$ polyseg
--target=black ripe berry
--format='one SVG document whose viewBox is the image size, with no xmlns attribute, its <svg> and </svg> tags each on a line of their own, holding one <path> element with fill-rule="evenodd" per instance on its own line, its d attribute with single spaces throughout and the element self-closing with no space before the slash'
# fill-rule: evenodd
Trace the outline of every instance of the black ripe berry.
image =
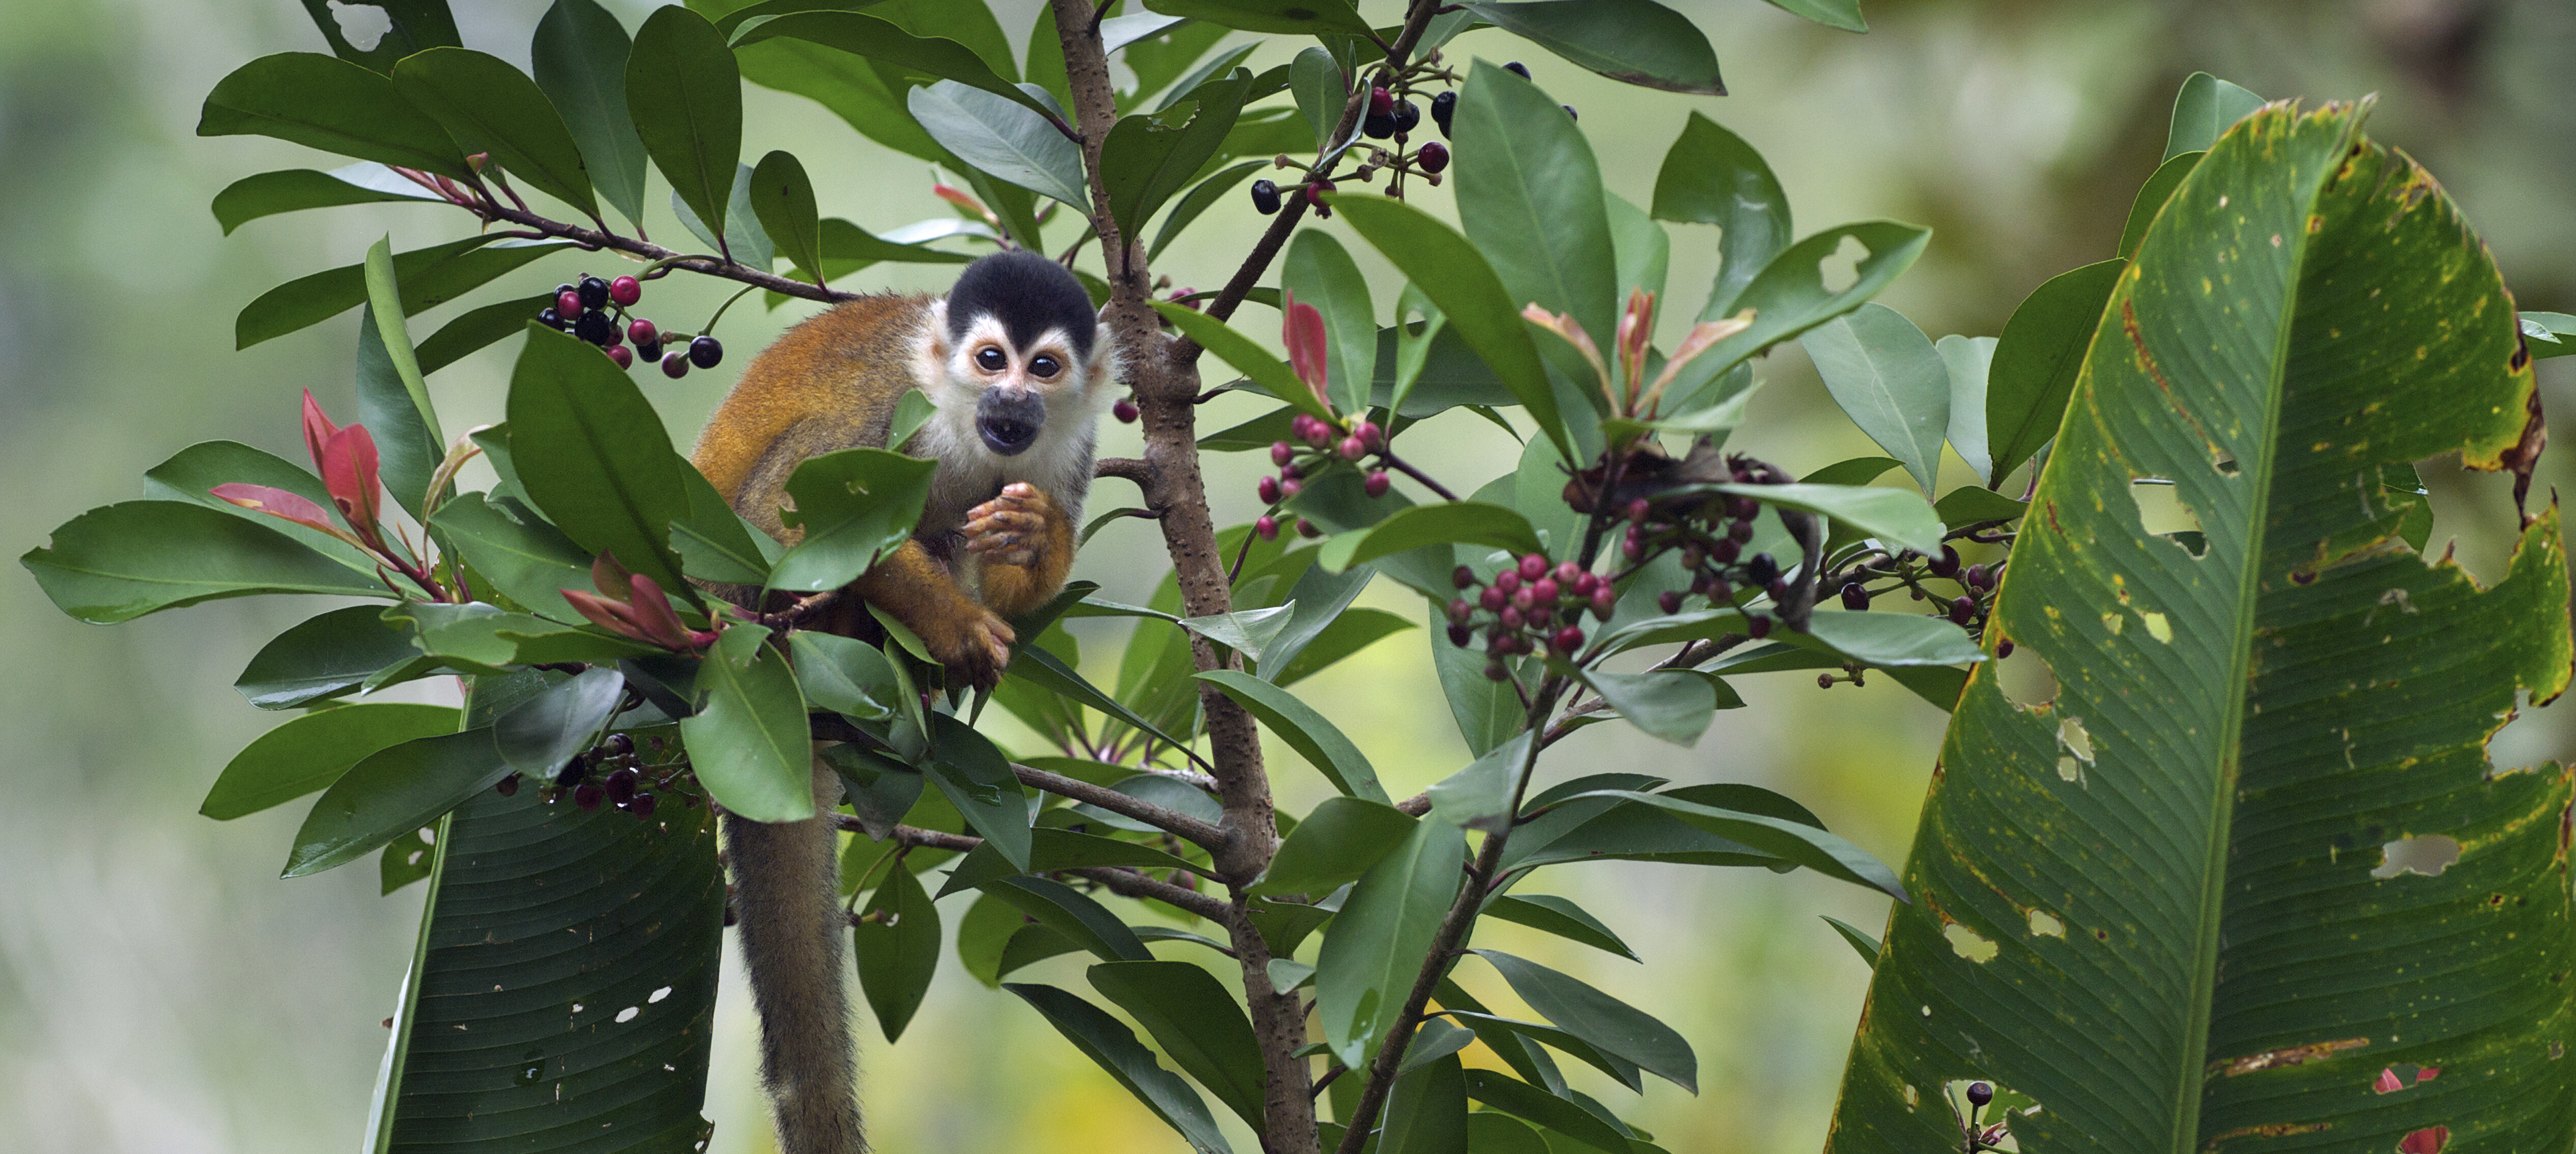
<svg viewBox="0 0 2576 1154">
<path fill-rule="evenodd" d="M 622 757 L 633 754 L 635 750 L 633 738 L 628 734 L 622 732 L 611 734 L 604 745 L 612 755 Z"/>
<path fill-rule="evenodd" d="M 1948 617 L 1955 624 L 1966 626 L 1973 618 L 1977 604 L 1972 597 L 1962 596 L 1952 601 L 1948 608 Z"/>
<path fill-rule="evenodd" d="M 1757 553 L 1745 562 L 1745 567 L 1747 583 L 1756 586 L 1766 586 L 1780 577 L 1781 571 L 1776 561 L 1767 553 Z"/>
<path fill-rule="evenodd" d="M 657 806 L 656 796 L 650 793 L 639 793 L 624 807 L 639 818 L 649 818 L 654 812 Z"/>
<path fill-rule="evenodd" d="M 581 781 L 586 773 L 586 761 L 577 755 L 572 758 L 558 771 L 554 783 L 559 786 L 571 786 Z"/>
<path fill-rule="evenodd" d="M 690 362 L 686 354 L 679 350 L 670 350 L 659 360 L 665 377 L 676 380 L 683 377 L 690 371 Z"/>
<path fill-rule="evenodd" d="M 606 313 L 593 311 L 582 314 L 573 327 L 574 334 L 584 341 L 604 347 L 610 344 L 616 333 L 616 326 Z"/>
<path fill-rule="evenodd" d="M 619 276 L 608 284 L 609 300 L 622 307 L 632 306 L 640 300 L 641 290 L 640 282 L 634 276 Z"/>
<path fill-rule="evenodd" d="M 1856 581 L 1845 585 L 1841 592 L 1841 599 L 1846 610 L 1859 611 L 1866 610 L 1870 603 L 1870 596 L 1865 588 Z"/>
<path fill-rule="evenodd" d="M 620 769 L 606 778 L 603 783 L 605 792 L 610 800 L 621 805 L 633 799 L 637 792 L 640 775 L 634 769 Z"/>
<path fill-rule="evenodd" d="M 1457 104 L 1457 94 L 1453 91 L 1443 91 L 1434 97 L 1430 106 L 1431 115 L 1444 137 L 1450 135 L 1452 122 Z"/>
<path fill-rule="evenodd" d="M 496 784 L 495 789 L 500 796 L 507 797 L 514 796 L 519 787 L 519 774 L 513 773 Z"/>
<path fill-rule="evenodd" d="M 691 341 L 688 350 L 688 358 L 690 362 L 700 368 L 712 369 L 720 363 L 723 353 L 722 345 L 715 337 L 701 335 Z"/>
<path fill-rule="evenodd" d="M 564 331 L 568 326 L 556 308 L 548 307 L 540 311 L 537 319 L 543 324 L 558 331 Z"/>
<path fill-rule="evenodd" d="M 1503 65 L 1505 69 L 1517 74 L 1526 80 L 1532 78 L 1529 70 L 1522 62 L 1514 61 Z"/>
<path fill-rule="evenodd" d="M 1989 1084 L 1981 1081 L 1972 1083 L 1967 1089 L 1966 1096 L 1972 1106 L 1981 1109 L 1993 1100 L 1994 1092 Z"/>
<path fill-rule="evenodd" d="M 1396 131 L 1402 133 L 1410 133 L 1420 124 L 1421 114 L 1419 107 L 1408 100 L 1396 103 L 1392 115 Z"/>
<path fill-rule="evenodd" d="M 639 344 L 636 349 L 636 356 L 646 362 L 656 362 L 660 360 L 663 354 L 662 346 L 658 340 L 647 344 Z"/>
<path fill-rule="evenodd" d="M 610 288 L 607 281 L 593 276 L 584 276 L 579 282 L 577 290 L 580 301 L 586 309 L 604 309 L 610 302 Z"/>
<path fill-rule="evenodd" d="M 1451 158 L 1447 147 L 1437 141 L 1424 144 L 1417 154 L 1416 162 L 1421 171 L 1427 174 L 1436 174 L 1442 172 L 1448 165 Z"/>
<path fill-rule="evenodd" d="M 595 784 L 585 782 L 576 786 L 573 791 L 573 799 L 576 805 L 585 812 L 596 811 L 601 805 L 604 795 L 601 787 Z"/>
<path fill-rule="evenodd" d="M 1391 137 L 1398 131 L 1395 117 L 1391 114 L 1372 113 L 1365 116 L 1362 123 L 1362 132 L 1372 139 L 1386 139 Z"/>
<path fill-rule="evenodd" d="M 1461 624 L 1454 624 L 1448 627 L 1448 636 L 1454 645 L 1463 648 L 1469 646 L 1473 639 L 1473 633 L 1471 627 Z"/>
<path fill-rule="evenodd" d="M 1561 105 L 1562 110 L 1567 114 L 1570 120 L 1579 120 L 1579 115 L 1576 109 L 1570 105 Z"/>
<path fill-rule="evenodd" d="M 1254 181 L 1251 187 L 1251 197 L 1257 211 L 1264 215 L 1274 214 L 1281 208 L 1281 197 L 1279 189 L 1272 181 L 1264 179 Z"/>
</svg>

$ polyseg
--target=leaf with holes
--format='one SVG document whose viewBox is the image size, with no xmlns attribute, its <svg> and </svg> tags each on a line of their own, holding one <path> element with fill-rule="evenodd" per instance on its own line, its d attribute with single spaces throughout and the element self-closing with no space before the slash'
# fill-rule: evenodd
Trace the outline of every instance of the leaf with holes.
<svg viewBox="0 0 2576 1154">
<path fill-rule="evenodd" d="M 2103 309 L 1986 630 L 2047 661 L 2059 687 L 2054 701 L 2017 705 L 1997 683 L 1998 662 L 1977 665 L 1956 708 L 1903 880 L 1919 900 L 1894 910 L 1842 1090 L 1832 1149 L 1845 1154 L 1957 1146 L 1954 1112 L 1923 1100 L 1970 1076 L 2008 1085 L 2041 1107 L 2005 1116 L 2021 1149 L 2187 1152 L 2311 1134 L 2335 1150 L 2405 1150 L 2436 1126 L 2500 1149 L 2546 1149 L 2576 1125 L 2576 1069 L 2553 1057 L 2571 1003 L 2556 975 L 2576 961 L 2561 842 L 2572 785 L 2564 769 L 2492 773 L 2481 747 L 2523 700 L 2550 701 L 2569 681 L 2568 584 L 2555 506 L 2536 511 L 2502 580 L 2484 590 L 2454 563 L 2418 556 L 2400 534 L 2423 498 L 2385 480 L 2418 459 L 2455 452 L 2472 468 L 2502 468 L 2537 412 L 2508 294 L 2482 244 L 2425 171 L 2363 136 L 2356 106 L 2257 110 L 2216 141 L 2157 217 Z M 2161 478 L 2200 522 L 2200 556 L 2145 531 L 2130 491 L 2139 477 Z M 2475 1081 L 2371 1094 L 2382 1071 L 2397 1063 L 2478 1070 Z M 2463 852 L 2434 876 L 2392 870 L 2406 839 L 2441 835 Z"/>
</svg>

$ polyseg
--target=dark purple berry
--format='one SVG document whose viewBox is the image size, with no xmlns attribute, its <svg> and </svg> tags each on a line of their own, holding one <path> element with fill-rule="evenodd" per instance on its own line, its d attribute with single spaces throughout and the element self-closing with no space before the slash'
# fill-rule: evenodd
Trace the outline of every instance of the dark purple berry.
<svg viewBox="0 0 2576 1154">
<path fill-rule="evenodd" d="M 1560 105 L 1561 109 L 1568 115 L 1569 119 L 1575 120 L 1579 120 L 1579 115 L 1574 107 L 1570 105 Z"/>
<path fill-rule="evenodd" d="M 1966 626 L 1973 618 L 1977 604 L 1972 597 L 1962 596 L 1953 600 L 1948 607 L 1948 618 L 1955 624 Z"/>
<path fill-rule="evenodd" d="M 519 787 L 519 775 L 514 773 L 496 783 L 495 790 L 500 796 L 507 797 L 514 796 Z"/>
<path fill-rule="evenodd" d="M 540 323 L 558 331 L 563 331 L 569 327 L 558 310 L 551 306 L 542 310 L 537 316 Z"/>
<path fill-rule="evenodd" d="M 1566 625 L 1554 633 L 1550 640 L 1551 646 L 1561 653 L 1571 653 L 1579 649 L 1584 644 L 1585 636 L 1581 628 L 1575 625 Z"/>
<path fill-rule="evenodd" d="M 585 812 L 595 811 L 600 807 L 604 794 L 600 786 L 592 783 L 584 782 L 575 787 L 573 791 L 573 799 L 576 805 Z"/>
<path fill-rule="evenodd" d="M 1981 1109 L 1993 1100 L 1994 1092 L 1989 1084 L 1981 1081 L 1972 1083 L 1967 1089 L 1966 1096 L 1971 1105 Z"/>
<path fill-rule="evenodd" d="M 1141 412 L 1133 401 L 1125 398 L 1120 398 L 1112 404 L 1112 416 L 1121 423 L 1131 424 L 1138 420 Z"/>
<path fill-rule="evenodd" d="M 563 768 L 559 770 L 554 779 L 554 784 L 558 786 L 570 786 L 580 782 L 586 776 L 587 764 L 583 758 L 577 755 L 567 761 Z"/>
<path fill-rule="evenodd" d="M 1651 508 L 1650 502 L 1644 498 L 1635 498 L 1629 504 L 1626 511 L 1628 519 L 1632 525 L 1642 525 L 1649 516 Z"/>
<path fill-rule="evenodd" d="M 1391 114 L 1371 113 L 1363 117 L 1362 130 L 1365 135 L 1373 139 L 1389 139 L 1398 132 L 1396 118 Z"/>
<path fill-rule="evenodd" d="M 1668 615 L 1678 613 L 1682 604 L 1683 594 L 1677 591 L 1666 591 L 1658 594 L 1657 603 L 1661 612 Z"/>
<path fill-rule="evenodd" d="M 1455 646 L 1463 648 L 1469 646 L 1473 640 L 1473 632 L 1470 627 L 1462 624 L 1453 624 L 1448 627 L 1448 636 Z"/>
<path fill-rule="evenodd" d="M 1964 582 L 1972 589 L 1983 590 L 1991 587 L 1992 579 L 1984 564 L 1968 566 L 1963 576 Z"/>
<path fill-rule="evenodd" d="M 1391 115 L 1394 109 L 1394 99 L 1389 90 L 1382 86 L 1372 88 L 1370 95 L 1369 115 Z"/>
<path fill-rule="evenodd" d="M 1257 211 L 1263 215 L 1275 214 L 1281 208 L 1281 194 L 1275 183 L 1267 179 L 1261 179 L 1253 182 L 1251 186 L 1251 197 Z"/>
<path fill-rule="evenodd" d="M 566 293 L 577 292 L 577 286 L 570 283 L 564 283 L 556 286 L 553 291 L 557 296 Z"/>
<path fill-rule="evenodd" d="M 678 379 L 687 375 L 691 366 L 688 356 L 681 350 L 670 350 L 660 360 L 662 372 L 667 378 Z"/>
<path fill-rule="evenodd" d="M 1478 599 L 1479 604 L 1487 611 L 1499 611 L 1509 603 L 1509 595 L 1497 585 L 1485 587 Z"/>
<path fill-rule="evenodd" d="M 1517 605 L 1507 605 L 1498 615 L 1501 624 L 1508 629 L 1518 629 L 1524 626 L 1527 620 L 1526 615 L 1521 607 Z"/>
<path fill-rule="evenodd" d="M 632 755 L 636 749 L 632 736 L 623 732 L 610 735 L 605 743 L 605 747 L 612 756 L 623 757 Z"/>
<path fill-rule="evenodd" d="M 1752 639 L 1759 640 L 1765 638 L 1772 629 L 1773 621 L 1769 616 L 1755 615 L 1750 617 L 1747 626 L 1747 633 Z"/>
<path fill-rule="evenodd" d="M 2009 658 L 2015 650 L 2015 644 L 2008 638 L 1999 640 L 1996 651 L 1996 658 L 2001 659 Z"/>
<path fill-rule="evenodd" d="M 616 334 L 616 326 L 606 313 L 588 312 L 582 314 L 575 323 L 572 331 L 578 338 L 592 344 L 604 347 L 611 343 Z"/>
<path fill-rule="evenodd" d="M 1528 609 L 1525 620 L 1533 629 L 1544 629 L 1554 621 L 1554 611 L 1549 605 L 1541 604 Z"/>
<path fill-rule="evenodd" d="M 1725 535 L 1728 540 L 1741 544 L 1749 541 L 1753 533 L 1752 520 L 1748 517 L 1730 522 Z"/>
<path fill-rule="evenodd" d="M 1371 498 L 1384 497 L 1391 487 L 1391 479 L 1385 470 L 1374 470 L 1366 475 L 1363 484 L 1364 492 Z"/>
<path fill-rule="evenodd" d="M 1532 78 L 1529 70 L 1522 62 L 1513 61 L 1504 65 L 1505 69 L 1514 73 L 1526 80 Z"/>
<path fill-rule="evenodd" d="M 1519 570 L 1514 567 L 1499 571 L 1494 578 L 1492 587 L 1507 595 L 1517 591 L 1522 583 Z"/>
<path fill-rule="evenodd" d="M 1432 99 L 1430 107 L 1431 115 L 1444 137 L 1450 134 L 1458 96 L 1454 91 L 1443 91 Z"/>
<path fill-rule="evenodd" d="M 1437 141 L 1424 144 L 1416 156 L 1417 166 L 1426 174 L 1436 174 L 1445 170 L 1450 160 L 1449 148 Z"/>
<path fill-rule="evenodd" d="M 625 807 L 638 818 L 650 818 L 657 807 L 656 795 L 649 793 L 638 793 Z"/>
<path fill-rule="evenodd" d="M 1510 675 L 1508 668 L 1499 661 L 1489 661 L 1484 669 L 1484 675 L 1490 680 L 1500 682 L 1508 679 Z"/>
<path fill-rule="evenodd" d="M 1730 538 L 1717 541 L 1710 549 L 1710 557 L 1719 564 L 1732 564 L 1741 554 L 1741 545 Z"/>
<path fill-rule="evenodd" d="M 1835 681 L 1833 675 L 1829 673 L 1822 673 L 1818 675 L 1817 682 L 1820 689 L 1830 689 Z"/>
<path fill-rule="evenodd" d="M 1400 133 L 1410 133 L 1419 126 L 1421 115 L 1420 107 L 1408 100 L 1396 103 L 1392 113 L 1396 131 Z"/>
<path fill-rule="evenodd" d="M 1294 458 L 1294 449 L 1287 441 L 1277 441 L 1271 446 L 1270 456 L 1275 466 L 1286 468 Z"/>
<path fill-rule="evenodd" d="M 1254 531 L 1263 541 L 1273 541 L 1278 537 L 1279 526 L 1276 518 L 1266 515 L 1256 519 L 1254 523 Z"/>
<path fill-rule="evenodd" d="M 1840 594 L 1844 606 L 1847 610 L 1864 611 L 1869 607 L 1871 598 L 1864 586 L 1857 582 L 1844 585 Z"/>
<path fill-rule="evenodd" d="M 621 307 L 628 307 L 636 304 L 641 298 L 641 284 L 634 276 L 622 275 L 609 282 L 607 291 L 609 300 Z"/>
<path fill-rule="evenodd" d="M 719 341 L 711 336 L 701 335 L 691 341 L 688 350 L 688 360 L 698 368 L 709 369 L 715 368 L 721 361 L 723 354 L 722 346 Z"/>
<path fill-rule="evenodd" d="M 1279 484 L 1276 478 L 1265 476 L 1258 481 L 1256 490 L 1259 500 L 1266 506 L 1277 504 L 1280 498 Z"/>
<path fill-rule="evenodd" d="M 601 309 L 607 306 L 610 300 L 610 285 L 604 280 L 591 276 L 583 276 L 578 283 L 577 291 L 580 302 L 584 308 L 594 310 Z"/>
<path fill-rule="evenodd" d="M 1745 562 L 1746 579 L 1750 585 L 1767 586 L 1780 577 L 1781 571 L 1777 562 L 1767 553 L 1757 553 Z"/>
<path fill-rule="evenodd" d="M 1592 609 L 1597 619 L 1607 622 L 1616 612 L 1616 596 L 1609 583 L 1605 582 L 1596 587 L 1589 596 Z"/>
<path fill-rule="evenodd" d="M 1940 556 L 1928 561 L 1926 567 L 1934 576 L 1951 577 L 1959 573 L 1961 568 L 1961 560 L 1955 548 L 1945 544 L 1942 548 Z"/>
<path fill-rule="evenodd" d="M 641 774 L 630 768 L 617 770 L 606 777 L 603 784 L 604 791 L 611 801 L 621 805 L 635 796 Z"/>
<path fill-rule="evenodd" d="M 659 341 L 648 344 L 637 345 L 635 355 L 640 360 L 648 363 L 657 362 L 662 358 L 663 349 Z"/>
<path fill-rule="evenodd" d="M 1447 619 L 1454 624 L 1462 624 L 1470 620 L 1474 611 L 1474 606 L 1464 598 L 1452 600 L 1445 608 Z"/>
<path fill-rule="evenodd" d="M 1472 587 L 1477 583 L 1475 575 L 1472 569 L 1465 565 L 1459 565 L 1453 572 L 1453 583 L 1455 587 L 1462 590 Z"/>
<path fill-rule="evenodd" d="M 621 344 L 609 347 L 604 351 L 608 357 L 619 369 L 624 370 L 631 368 L 634 358 L 632 350 Z"/>
</svg>

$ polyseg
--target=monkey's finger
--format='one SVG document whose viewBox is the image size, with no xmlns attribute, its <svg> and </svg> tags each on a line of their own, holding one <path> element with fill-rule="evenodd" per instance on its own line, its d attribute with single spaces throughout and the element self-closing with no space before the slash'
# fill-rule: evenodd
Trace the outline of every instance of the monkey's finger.
<svg viewBox="0 0 2576 1154">
<path fill-rule="evenodd" d="M 999 532 L 1033 534 L 1042 530 L 1046 523 L 1044 518 L 1032 513 L 1013 511 L 998 511 L 986 516 L 970 520 L 961 531 L 970 537 Z"/>
</svg>

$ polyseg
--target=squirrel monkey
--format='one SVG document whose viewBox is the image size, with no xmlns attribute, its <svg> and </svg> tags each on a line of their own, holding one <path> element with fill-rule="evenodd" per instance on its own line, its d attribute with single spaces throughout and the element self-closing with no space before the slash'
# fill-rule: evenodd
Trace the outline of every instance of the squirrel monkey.
<svg viewBox="0 0 2576 1154">
<path fill-rule="evenodd" d="M 1005 620 L 1040 606 L 1061 588 L 1075 550 L 1075 524 L 1092 477 L 1096 420 L 1117 375 L 1111 335 L 1073 274 L 1044 255 L 1016 249 L 983 257 L 966 266 L 947 297 L 876 295 L 850 301 L 794 327 L 752 362 L 703 431 L 693 462 L 740 514 L 783 542 L 799 535 L 781 522 L 785 481 L 806 457 L 854 447 L 885 447 L 898 400 L 916 386 L 934 403 L 935 414 L 899 449 L 939 463 L 916 534 L 854 582 L 820 627 L 844 634 L 874 630 L 862 600 L 902 621 L 953 674 L 983 686 L 997 680 L 1015 637 Z M 812 781 L 818 818 L 768 825 L 728 815 L 724 823 L 740 940 L 761 1024 L 763 1067 L 783 1154 L 852 1154 L 865 1149 L 857 1100 L 832 811 L 843 798 L 838 774 L 818 759 Z"/>
</svg>

